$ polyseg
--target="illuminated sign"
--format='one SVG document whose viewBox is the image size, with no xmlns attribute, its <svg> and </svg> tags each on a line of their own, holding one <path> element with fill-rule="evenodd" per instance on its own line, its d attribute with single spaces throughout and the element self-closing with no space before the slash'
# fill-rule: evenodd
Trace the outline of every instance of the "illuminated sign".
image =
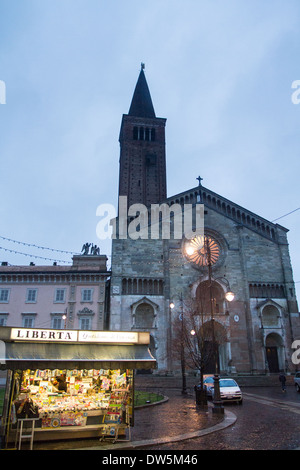
<svg viewBox="0 0 300 470">
<path fill-rule="evenodd" d="M 115 331 L 103 331 L 83 330 L 79 331 L 75 330 L 69 330 L 37 329 L 15 328 L 11 329 L 10 339 L 17 341 L 34 341 L 57 342 L 77 342 L 100 343 L 116 343 L 135 344 L 144 343 L 148 344 L 149 340 L 148 334 L 144 333 L 142 335 L 137 332 Z"/>
<path fill-rule="evenodd" d="M 35 329 L 11 328 L 11 335 L 10 339 L 14 340 L 37 341 L 58 341 L 62 342 L 75 341 L 77 340 L 77 331 L 67 330 L 55 330 L 39 329 Z"/>
<path fill-rule="evenodd" d="M 78 342 L 86 342 L 107 343 L 138 343 L 139 337 L 137 332 L 101 331 L 94 331 L 88 330 L 90 331 L 78 331 Z"/>
</svg>

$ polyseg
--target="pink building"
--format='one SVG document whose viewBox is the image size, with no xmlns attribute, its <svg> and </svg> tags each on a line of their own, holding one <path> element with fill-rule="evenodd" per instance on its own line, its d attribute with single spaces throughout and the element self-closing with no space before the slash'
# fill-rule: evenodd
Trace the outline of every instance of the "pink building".
<svg viewBox="0 0 300 470">
<path fill-rule="evenodd" d="M 0 267 L 0 326 L 15 326 L 31 328 L 80 329 L 88 329 L 101 330 L 106 329 L 107 323 L 108 308 L 107 282 L 110 274 L 107 270 L 107 255 L 75 255 L 72 266 L 55 265 L 51 266 L 8 266 L 3 263 Z"/>
</svg>

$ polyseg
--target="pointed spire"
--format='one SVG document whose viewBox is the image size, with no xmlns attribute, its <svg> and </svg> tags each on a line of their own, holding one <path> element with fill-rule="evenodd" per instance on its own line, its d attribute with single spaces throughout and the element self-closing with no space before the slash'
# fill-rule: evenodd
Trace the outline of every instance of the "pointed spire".
<svg viewBox="0 0 300 470">
<path fill-rule="evenodd" d="M 145 76 L 144 71 L 145 66 L 142 62 L 141 69 L 138 80 L 136 85 L 131 104 L 128 115 L 137 117 L 154 118 L 156 117 L 151 97 Z"/>
</svg>

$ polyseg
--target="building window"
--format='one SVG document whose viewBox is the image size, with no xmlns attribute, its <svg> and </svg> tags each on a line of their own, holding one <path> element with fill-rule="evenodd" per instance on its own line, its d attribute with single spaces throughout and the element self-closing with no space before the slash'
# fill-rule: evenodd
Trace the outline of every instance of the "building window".
<svg viewBox="0 0 300 470">
<path fill-rule="evenodd" d="M 92 302 L 93 293 L 93 289 L 82 289 L 81 292 L 81 301 L 84 302 Z"/>
<path fill-rule="evenodd" d="M 164 284 L 163 280 L 157 279 L 132 278 L 131 278 L 122 278 L 122 294 L 125 295 L 137 294 L 138 295 L 163 295 Z"/>
<path fill-rule="evenodd" d="M 86 317 L 84 318 L 80 318 L 79 321 L 79 328 L 82 330 L 90 330 L 91 328 L 91 318 Z"/>
<path fill-rule="evenodd" d="M 34 327 L 35 319 L 36 314 L 22 314 L 23 317 L 22 322 L 22 327 L 27 328 L 32 328 Z"/>
<path fill-rule="evenodd" d="M 264 328 L 275 328 L 279 326 L 279 322 L 280 314 L 279 310 L 274 306 L 272 305 L 268 305 L 263 308 L 262 313 L 262 324 Z"/>
<path fill-rule="evenodd" d="M 0 315 L 0 326 L 5 326 L 7 325 L 7 321 L 8 313 L 3 313 L 1 314 Z"/>
<path fill-rule="evenodd" d="M 250 297 L 253 298 L 285 298 L 285 293 L 283 284 L 264 283 L 250 283 L 249 285 L 249 289 Z"/>
<path fill-rule="evenodd" d="M 64 303 L 65 301 L 65 291 L 67 290 L 63 289 L 56 289 L 55 294 L 55 301 L 53 302 L 58 303 Z"/>
<path fill-rule="evenodd" d="M 146 128 L 142 126 L 138 127 L 139 126 L 135 126 L 133 129 L 133 140 L 153 141 L 157 140 L 156 139 L 156 135 L 155 128 Z"/>
<path fill-rule="evenodd" d="M 0 289 L 0 302 L 3 303 L 7 303 L 9 302 L 10 290 L 11 289 Z"/>
<path fill-rule="evenodd" d="M 133 138 L 134 140 L 138 140 L 138 128 L 136 125 L 133 129 Z"/>
<path fill-rule="evenodd" d="M 213 265 L 217 262 L 220 256 L 220 251 L 221 251 L 219 243 L 213 238 L 209 236 L 204 236 L 198 235 L 191 240 L 186 240 L 184 248 L 184 253 L 187 259 L 191 262 L 200 267 L 204 266 Z"/>
<path fill-rule="evenodd" d="M 88 330 L 92 329 L 92 320 L 95 313 L 94 311 L 86 307 L 85 307 L 77 313 L 79 324 L 79 329 L 84 330 Z"/>
<path fill-rule="evenodd" d="M 63 319 L 61 314 L 57 315 L 53 315 L 52 320 L 52 328 L 55 329 L 63 329 L 64 327 L 64 319 Z"/>
<path fill-rule="evenodd" d="M 143 303 L 139 305 L 138 305 L 135 312 L 135 327 L 138 328 L 153 328 L 153 326 L 155 315 L 154 308 L 150 305 L 147 303 Z"/>
<path fill-rule="evenodd" d="M 37 299 L 37 289 L 27 289 L 27 295 L 26 302 L 31 303 L 36 303 Z"/>
</svg>

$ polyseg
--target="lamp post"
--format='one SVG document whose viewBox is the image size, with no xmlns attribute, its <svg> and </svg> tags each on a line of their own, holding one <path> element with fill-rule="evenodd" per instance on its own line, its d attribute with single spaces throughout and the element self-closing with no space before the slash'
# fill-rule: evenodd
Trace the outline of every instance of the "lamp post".
<svg viewBox="0 0 300 470">
<path fill-rule="evenodd" d="M 213 282 L 212 274 L 212 270 L 211 255 L 208 240 L 206 240 L 206 246 L 208 270 L 209 286 L 210 311 L 211 317 L 212 333 L 213 353 L 215 366 L 214 381 L 214 391 L 213 402 L 214 406 L 212 410 L 215 413 L 224 413 L 224 407 L 223 409 L 220 393 L 220 380 L 219 371 L 218 352 L 216 340 L 215 336 L 214 313 L 214 303 L 212 289 L 212 280 Z M 228 290 L 225 295 L 226 300 L 230 302 L 234 299 L 234 294 L 229 288 Z M 226 280 L 229 286 L 228 280 Z"/>
<path fill-rule="evenodd" d="M 205 386 L 203 382 L 203 368 L 204 364 L 203 359 L 203 344 L 201 332 L 195 323 L 195 329 L 193 328 L 189 331 L 192 339 L 191 344 L 192 344 L 190 352 L 195 366 L 196 366 L 200 373 L 200 383 L 194 386 L 196 397 L 196 402 L 197 406 L 199 406 L 203 409 L 207 409 L 207 391 Z"/>
<path fill-rule="evenodd" d="M 214 315 L 213 301 L 212 288 L 212 269 L 211 262 L 210 249 L 208 241 L 206 239 L 206 244 L 208 264 L 209 289 L 210 310 L 211 318 L 212 338 L 213 350 L 213 354 L 215 366 L 214 380 L 213 407 L 212 411 L 219 414 L 224 413 L 224 407 L 223 409 L 220 393 L 219 375 L 218 352 L 216 343 L 215 338 Z"/>
<path fill-rule="evenodd" d="M 179 297 L 179 298 L 181 305 L 181 313 L 179 317 L 181 320 L 181 340 L 180 344 L 181 348 L 180 352 L 181 354 L 181 362 L 182 382 L 182 394 L 185 395 L 187 394 L 186 379 L 185 363 L 184 344 L 184 316 L 183 301 L 182 292 Z M 170 303 L 170 308 L 173 309 L 175 308 L 175 304 L 172 300 Z"/>
</svg>

